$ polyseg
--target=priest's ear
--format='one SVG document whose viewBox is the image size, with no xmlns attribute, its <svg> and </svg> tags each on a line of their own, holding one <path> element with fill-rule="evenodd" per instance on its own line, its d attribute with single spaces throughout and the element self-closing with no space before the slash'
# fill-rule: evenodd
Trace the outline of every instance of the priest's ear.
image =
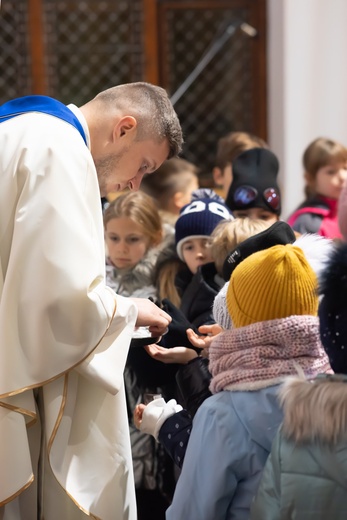
<svg viewBox="0 0 347 520">
<path fill-rule="evenodd" d="M 114 140 L 121 138 L 126 138 L 131 137 L 136 135 L 137 127 L 137 120 L 132 116 L 126 115 L 128 116 L 122 116 L 115 124 L 113 130 L 113 134 Z"/>
</svg>

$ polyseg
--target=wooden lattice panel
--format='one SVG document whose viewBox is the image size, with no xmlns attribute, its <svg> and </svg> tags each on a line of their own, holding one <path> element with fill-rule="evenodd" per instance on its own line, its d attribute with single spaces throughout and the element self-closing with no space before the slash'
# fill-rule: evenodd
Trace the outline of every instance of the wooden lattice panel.
<svg viewBox="0 0 347 520">
<path fill-rule="evenodd" d="M 27 15 L 26 0 L 16 0 L 15 9 L 11 2 L 2 2 L 0 13 L 0 103 L 16 97 L 26 95 L 31 92 L 32 82 L 31 84 L 30 55 L 28 50 L 27 33 Z"/>
<path fill-rule="evenodd" d="M 209 177 L 214 161 L 218 139 L 230 131 L 239 130 L 248 131 L 266 139 L 266 83 L 265 0 L 3 0 L 0 12 L 0 102 L 19 96 L 30 94 L 46 94 L 57 98 L 66 103 L 72 102 L 81 105 L 102 90 L 116 84 L 147 80 L 162 86 L 173 96 L 204 55 L 235 22 L 247 22 L 259 32 L 253 40 L 239 30 L 229 37 L 197 78 L 175 104 L 185 135 L 184 157 L 198 165 Z"/>
<path fill-rule="evenodd" d="M 255 118 L 257 99 L 254 95 L 256 78 L 254 69 L 255 41 L 239 29 L 226 39 L 224 44 L 182 96 L 175 105 L 184 129 L 185 139 L 184 156 L 197 164 L 205 173 L 210 172 L 214 164 L 217 140 L 230 131 L 241 130 L 257 133 Z M 203 7 L 203 2 L 190 2 L 172 2 L 166 8 L 163 1 L 161 13 L 162 39 L 162 78 L 165 86 L 173 96 L 201 59 L 207 53 L 220 41 L 233 24 L 240 22 L 251 23 L 252 15 L 249 2 L 237 2 L 238 6 L 229 9 L 224 6 L 217 8 L 209 1 L 210 8 Z"/>
<path fill-rule="evenodd" d="M 49 92 L 64 102 L 72 101 L 82 103 L 100 91 L 117 84 L 141 80 L 143 75 L 142 54 L 142 48 L 139 29 L 142 23 L 141 18 L 142 14 L 139 0 L 128 1 L 124 0 L 93 0 L 86 2 L 66 0 L 44 0 L 44 6 L 45 24 L 47 32 L 47 64 Z"/>
</svg>

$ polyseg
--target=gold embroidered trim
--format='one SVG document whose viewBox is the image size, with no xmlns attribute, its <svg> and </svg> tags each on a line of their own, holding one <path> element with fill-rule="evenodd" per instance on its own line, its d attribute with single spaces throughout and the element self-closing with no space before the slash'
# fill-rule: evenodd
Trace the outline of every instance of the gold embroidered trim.
<svg viewBox="0 0 347 520">
<path fill-rule="evenodd" d="M 30 417 L 36 419 L 37 415 L 36 412 L 33 412 L 23 408 L 0 401 L 0 406 L 4 408 L 6 408 L 12 411 L 17 412 Z"/>
<path fill-rule="evenodd" d="M 8 503 L 15 499 L 17 497 L 23 492 L 31 485 L 34 480 L 34 476 L 32 473 L 31 477 L 27 483 L 15 493 L 9 497 L 5 499 L 6 500 L 0 502 L 0 507 L 4 506 Z"/>
<path fill-rule="evenodd" d="M 115 297 L 115 301 L 113 313 L 106 329 L 104 333 L 95 346 L 80 360 L 74 365 L 68 368 L 68 369 L 49 379 L 29 386 L 6 393 L 0 395 L 0 399 L 17 395 L 24 392 L 28 390 L 34 389 L 45 385 L 61 377 L 70 371 L 74 369 L 84 361 L 99 345 L 106 335 L 110 327 L 115 315 L 117 307 L 117 301 Z"/>
<path fill-rule="evenodd" d="M 68 383 L 68 373 L 75 368 L 85 360 L 97 347 L 106 335 L 110 327 L 115 315 L 117 307 L 117 300 L 115 299 L 114 309 L 111 318 L 103 335 L 93 349 L 81 360 L 67 370 L 43 382 L 1 395 L 0 398 L 9 397 L 13 396 L 28 390 L 40 387 L 53 381 L 64 375 L 64 385 L 63 396 L 61 406 L 50 440 L 49 440 L 47 449 L 48 453 L 48 461 L 49 459 L 49 454 L 62 418 L 65 407 Z M 95 520 L 101 520 L 101 518 L 94 515 L 89 511 L 83 508 L 72 496 L 66 489 L 62 487 L 58 479 L 55 477 L 58 483 L 69 497 L 81 511 Z M 34 479 L 34 475 L 32 475 L 30 481 L 22 488 L 9 498 L 2 502 L 0 502 L 0 506 L 4 505 L 18 496 L 30 486 Z M 12 406 L 6 403 L 0 402 L 0 405 L 11 410 L 31 416 L 36 417 L 32 413 L 18 407 Z M 54 472 L 51 466 L 51 470 L 54 476 L 55 476 Z"/>
<path fill-rule="evenodd" d="M 26 427 L 29 428 L 36 424 L 37 420 L 37 416 L 36 412 L 31 412 L 25 409 L 5 403 L 1 401 L 0 402 L 0 406 L 14 412 L 20 413 L 25 416 L 27 417 L 25 418 L 31 417 L 31 421 L 26 419 Z"/>
<path fill-rule="evenodd" d="M 75 499 L 61 484 L 55 475 L 55 474 L 50 463 L 50 452 L 58 429 L 60 425 L 64 410 L 66 402 L 67 393 L 68 387 L 68 378 L 69 374 L 66 372 L 64 378 L 64 384 L 62 400 L 59 412 L 51 435 L 47 445 L 47 449 L 48 459 L 52 473 L 55 477 L 58 483 L 62 488 L 63 490 L 74 503 L 81 511 L 95 520 L 101 520 L 101 518 L 93 514 L 89 511 L 82 507 Z M 105 336 L 114 318 L 116 312 L 117 304 L 115 299 L 115 305 L 113 313 L 107 328 L 103 336 L 93 350 L 97 347 Z"/>
<path fill-rule="evenodd" d="M 63 394 L 60 408 L 55 425 L 54 426 L 52 433 L 47 445 L 48 459 L 52 473 L 56 479 L 58 483 L 63 490 L 74 503 L 81 511 L 95 520 L 101 520 L 100 518 L 92 514 L 87 510 L 80 505 L 74 498 L 61 484 L 55 475 L 55 474 L 50 463 L 50 452 L 58 429 L 60 425 L 63 414 L 65 408 L 67 395 L 68 385 L 68 374 L 66 374 L 64 378 L 64 383 Z"/>
</svg>

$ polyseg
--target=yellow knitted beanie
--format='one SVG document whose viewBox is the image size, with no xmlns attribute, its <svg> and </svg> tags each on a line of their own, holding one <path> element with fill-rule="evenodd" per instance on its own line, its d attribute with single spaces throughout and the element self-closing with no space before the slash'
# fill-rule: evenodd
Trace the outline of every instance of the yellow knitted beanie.
<svg viewBox="0 0 347 520">
<path fill-rule="evenodd" d="M 226 303 L 234 328 L 242 327 L 253 323 L 287 317 L 293 315 L 317 315 L 318 307 L 317 277 L 300 248 L 290 244 L 285 245 L 277 245 L 271 248 L 254 253 L 239 264 L 232 274 L 226 297 Z"/>
</svg>

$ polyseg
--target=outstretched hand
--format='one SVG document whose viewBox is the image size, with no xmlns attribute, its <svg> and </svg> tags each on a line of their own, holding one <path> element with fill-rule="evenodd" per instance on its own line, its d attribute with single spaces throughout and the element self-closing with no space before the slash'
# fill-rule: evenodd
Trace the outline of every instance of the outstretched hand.
<svg viewBox="0 0 347 520">
<path fill-rule="evenodd" d="M 172 320 L 169 314 L 168 314 L 154 303 L 150 300 L 145 298 L 131 298 L 134 302 L 138 309 L 138 314 L 136 324 L 137 327 L 148 327 L 149 331 L 154 336 L 162 336 L 166 332 L 168 327 Z"/>
<path fill-rule="evenodd" d="M 192 329 L 187 329 L 186 333 L 189 340 L 194 347 L 205 349 L 209 348 L 213 339 L 219 334 L 223 332 L 223 328 L 216 324 L 210 325 L 204 325 L 200 326 L 198 330 L 199 334 L 198 334 Z"/>
<path fill-rule="evenodd" d="M 140 429 L 141 423 L 142 423 L 143 413 L 146 407 L 147 406 L 141 403 L 137 405 L 136 406 L 133 413 L 133 418 L 134 424 L 137 429 Z"/>
<path fill-rule="evenodd" d="M 186 347 L 180 346 L 169 348 L 162 347 L 155 344 L 144 347 L 147 353 L 153 358 L 164 363 L 168 364 L 172 363 L 185 364 L 198 356 L 195 350 Z"/>
</svg>

